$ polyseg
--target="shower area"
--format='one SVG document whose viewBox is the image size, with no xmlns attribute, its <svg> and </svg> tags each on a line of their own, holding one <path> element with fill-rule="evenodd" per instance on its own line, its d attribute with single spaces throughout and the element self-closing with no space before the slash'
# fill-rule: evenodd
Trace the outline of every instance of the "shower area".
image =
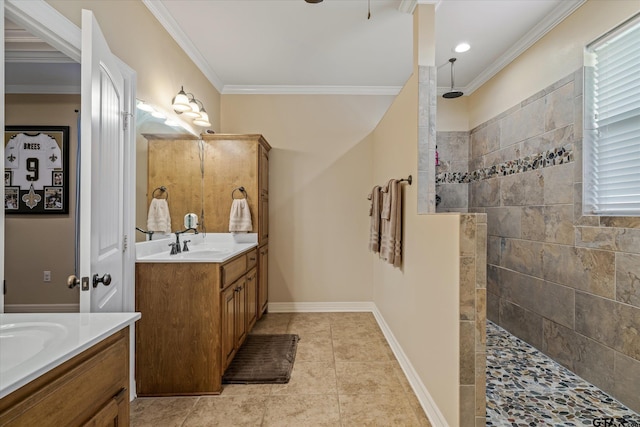
<svg viewBox="0 0 640 427">
<path fill-rule="evenodd" d="M 553 425 L 612 425 L 596 423 L 599 417 L 628 417 L 640 425 L 640 319 L 640 217 L 582 216 L 582 148 L 583 72 L 582 68 L 468 132 L 436 132 L 438 159 L 436 174 L 437 212 L 478 212 L 487 214 L 487 398 L 487 425 L 538 425 L 543 423 Z"/>
</svg>

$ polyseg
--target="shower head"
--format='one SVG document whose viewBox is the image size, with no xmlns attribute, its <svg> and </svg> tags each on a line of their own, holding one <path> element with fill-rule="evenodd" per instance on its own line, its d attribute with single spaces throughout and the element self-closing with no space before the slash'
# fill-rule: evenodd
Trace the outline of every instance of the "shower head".
<svg viewBox="0 0 640 427">
<path fill-rule="evenodd" d="M 449 61 L 451 64 L 451 90 L 443 94 L 443 98 L 451 99 L 456 98 L 457 98 L 463 95 L 463 92 L 454 90 L 454 63 L 456 60 L 456 58 L 450 58 Z"/>
<path fill-rule="evenodd" d="M 463 95 L 463 92 L 459 91 L 451 91 L 447 92 L 442 95 L 444 99 L 445 98 L 450 99 L 459 97 Z"/>
</svg>

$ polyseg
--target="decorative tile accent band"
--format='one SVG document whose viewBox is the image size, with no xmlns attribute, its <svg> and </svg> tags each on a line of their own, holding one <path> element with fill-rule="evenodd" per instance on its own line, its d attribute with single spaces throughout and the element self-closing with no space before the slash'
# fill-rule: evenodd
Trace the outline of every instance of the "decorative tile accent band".
<svg viewBox="0 0 640 427">
<path fill-rule="evenodd" d="M 534 155 L 524 157 L 519 159 L 506 161 L 496 165 L 475 170 L 471 172 L 445 172 L 436 174 L 436 184 L 451 183 L 467 183 L 480 181 L 501 176 L 505 176 L 539 169 L 552 166 L 570 163 L 574 161 L 573 149 L 571 143 L 566 146 L 544 151 Z"/>
</svg>

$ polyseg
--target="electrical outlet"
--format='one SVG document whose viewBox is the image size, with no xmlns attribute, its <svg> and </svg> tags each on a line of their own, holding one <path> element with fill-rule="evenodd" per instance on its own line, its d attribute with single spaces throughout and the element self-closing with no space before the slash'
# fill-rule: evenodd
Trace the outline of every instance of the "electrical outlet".
<svg viewBox="0 0 640 427">
<path fill-rule="evenodd" d="M 46 282 L 51 282 L 51 271 L 44 271 L 43 281 Z"/>
</svg>

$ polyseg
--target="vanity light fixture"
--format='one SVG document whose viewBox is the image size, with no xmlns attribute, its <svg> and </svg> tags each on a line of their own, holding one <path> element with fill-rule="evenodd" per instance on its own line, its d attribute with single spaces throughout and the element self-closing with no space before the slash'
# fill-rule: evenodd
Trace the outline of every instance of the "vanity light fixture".
<svg viewBox="0 0 640 427">
<path fill-rule="evenodd" d="M 189 99 L 187 95 L 184 90 L 182 86 L 181 89 L 176 96 L 172 99 L 172 106 L 175 111 L 179 113 L 187 111 L 191 109 L 191 107 L 189 104 Z"/>
<path fill-rule="evenodd" d="M 198 126 L 207 127 L 211 126 L 208 115 L 205 110 L 203 103 L 199 100 L 191 93 L 186 93 L 181 85 L 181 89 L 172 101 L 172 106 L 177 114 L 182 114 L 193 119 L 193 123 Z"/>
<path fill-rule="evenodd" d="M 191 118 L 196 119 L 200 117 L 200 112 L 201 108 L 198 104 L 199 101 L 192 97 L 189 102 L 190 109 L 186 111 L 183 112 L 184 115 Z"/>
<path fill-rule="evenodd" d="M 204 106 L 200 111 L 200 117 L 193 120 L 193 123 L 198 126 L 206 127 L 210 127 L 212 125 L 209 121 L 208 115 L 204 108 Z"/>
</svg>

